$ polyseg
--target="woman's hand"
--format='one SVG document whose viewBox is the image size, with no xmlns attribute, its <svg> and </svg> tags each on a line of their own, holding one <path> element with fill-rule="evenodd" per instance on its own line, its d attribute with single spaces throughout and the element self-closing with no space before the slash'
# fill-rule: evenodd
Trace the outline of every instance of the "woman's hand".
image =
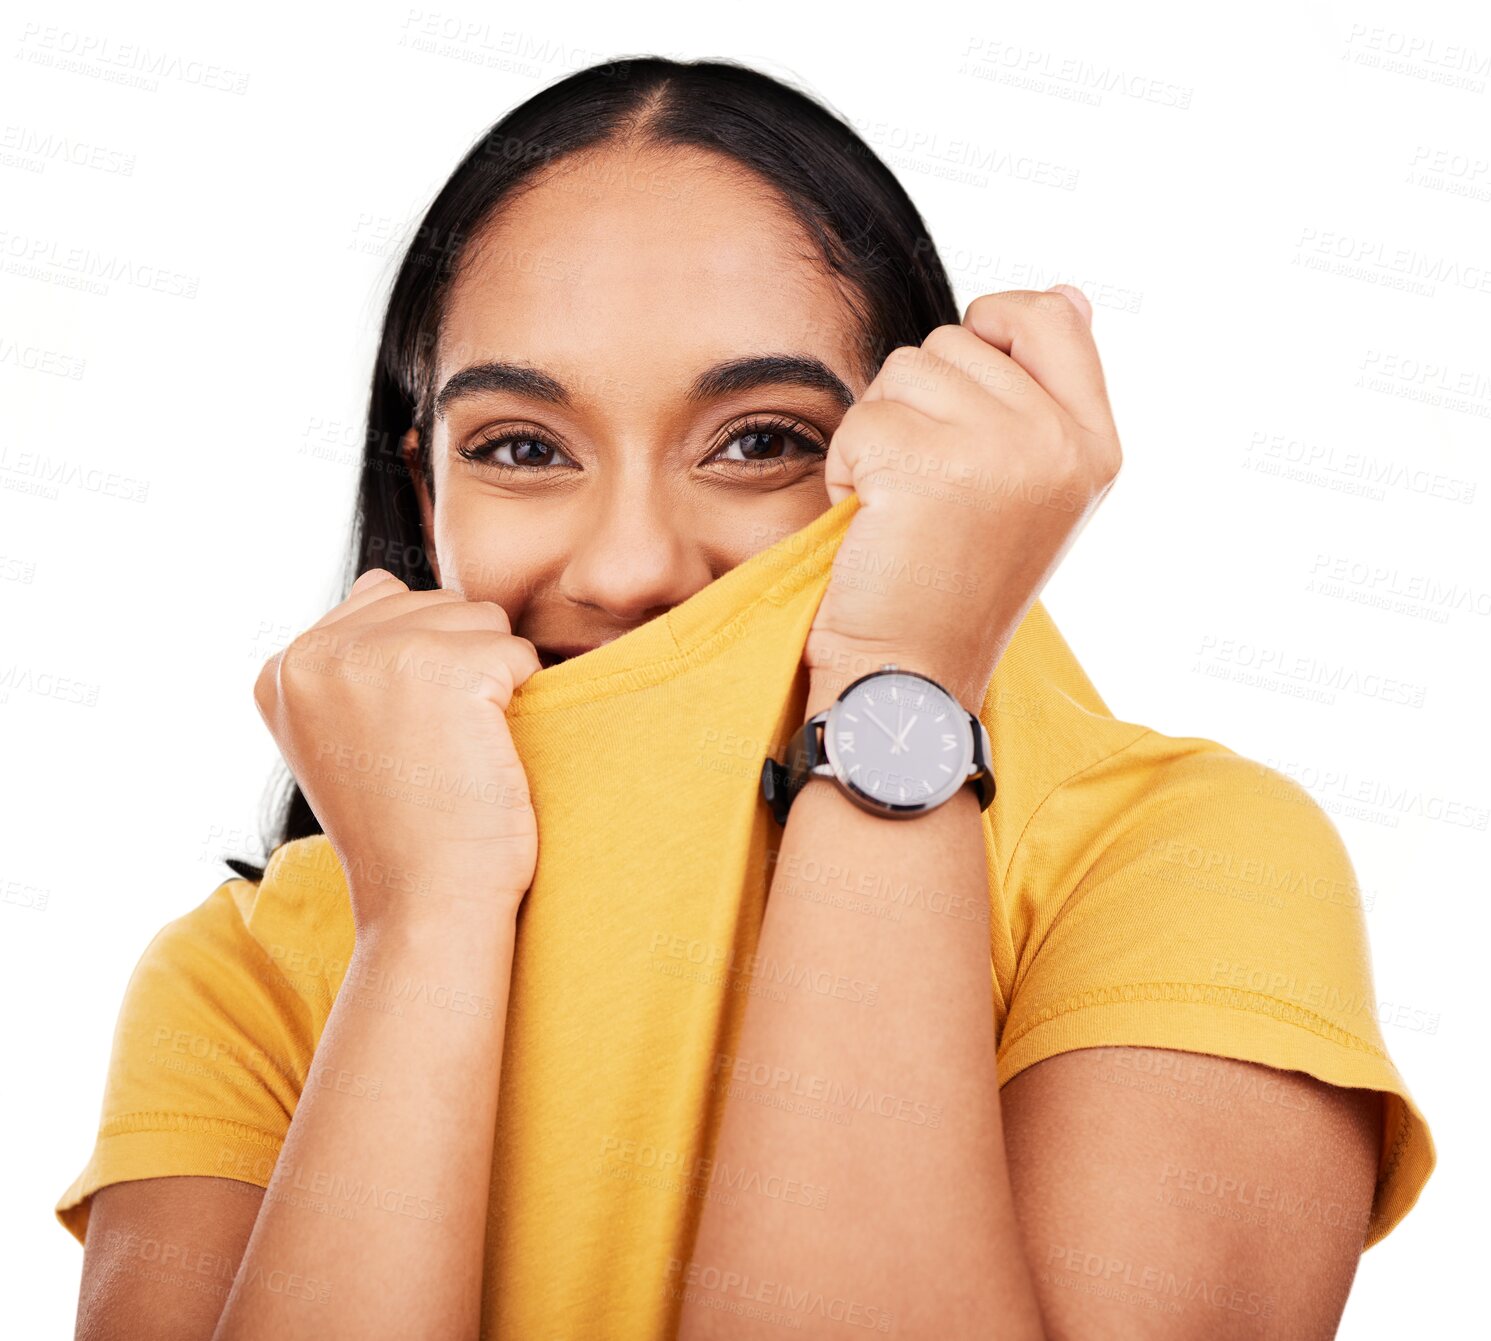
<svg viewBox="0 0 1491 1341">
<path fill-rule="evenodd" d="M 471 602 L 448 590 L 414 592 L 385 569 L 361 573 L 346 599 L 264 664 L 255 686 L 255 702 L 346 872 L 359 936 L 391 919 L 407 924 L 469 911 L 480 918 L 515 909 L 532 881 L 537 857 L 537 828 L 524 773 L 504 716 L 514 690 L 541 666 L 533 643 L 511 633 L 507 613 L 494 602 Z"/>
<path fill-rule="evenodd" d="M 1079 290 L 1060 285 L 1064 291 L 1012 291 L 981 296 L 969 305 L 962 324 L 938 326 L 921 344 L 893 349 L 859 402 L 849 409 L 830 442 L 825 477 L 832 504 L 855 491 L 861 501 L 836 554 L 831 581 L 816 615 L 803 658 L 810 671 L 858 677 L 888 660 L 936 678 L 976 712 L 1009 639 L 1120 470 L 1122 456 L 1090 323 L 1090 306 Z"/>
</svg>

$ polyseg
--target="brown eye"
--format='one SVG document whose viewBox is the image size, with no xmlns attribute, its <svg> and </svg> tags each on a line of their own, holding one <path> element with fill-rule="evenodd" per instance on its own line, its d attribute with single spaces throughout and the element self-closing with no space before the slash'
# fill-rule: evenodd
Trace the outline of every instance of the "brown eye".
<svg viewBox="0 0 1491 1341">
<path fill-rule="evenodd" d="M 744 459 L 761 459 L 778 457 L 790 451 L 792 441 L 787 434 L 765 430 L 757 430 L 739 436 L 727 446 L 732 447 L 737 443 L 742 444 L 741 453 Z M 727 448 L 726 459 L 732 459 Z"/>
<path fill-rule="evenodd" d="M 461 457 L 503 470 L 543 470 L 553 464 L 556 456 L 571 466 L 575 464 L 558 446 L 542 436 L 531 432 L 508 432 L 456 449 Z"/>
<path fill-rule="evenodd" d="M 821 458 L 827 450 L 818 444 L 797 421 L 770 419 L 746 424 L 736 431 L 712 460 L 727 461 L 737 466 L 756 467 L 780 467 L 792 459 L 809 460 Z"/>
</svg>

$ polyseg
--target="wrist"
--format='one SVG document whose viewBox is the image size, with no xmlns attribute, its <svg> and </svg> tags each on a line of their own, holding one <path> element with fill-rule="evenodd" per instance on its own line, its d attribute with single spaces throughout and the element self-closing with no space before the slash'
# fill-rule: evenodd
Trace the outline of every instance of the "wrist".
<svg viewBox="0 0 1491 1341">
<path fill-rule="evenodd" d="M 356 919 L 355 944 L 391 954 L 456 955 L 468 952 L 474 947 L 480 956 L 513 937 L 523 894 L 468 891 L 443 897 L 437 890 L 417 902 L 382 908 L 372 920 Z"/>
<path fill-rule="evenodd" d="M 805 720 L 828 708 L 848 685 L 891 662 L 902 670 L 926 676 L 940 685 L 970 712 L 980 714 L 991 678 L 939 658 L 932 658 L 908 648 L 878 647 L 850 647 L 846 644 L 818 642 L 805 652 L 803 661 L 809 672 L 808 690 L 804 713 Z"/>
</svg>

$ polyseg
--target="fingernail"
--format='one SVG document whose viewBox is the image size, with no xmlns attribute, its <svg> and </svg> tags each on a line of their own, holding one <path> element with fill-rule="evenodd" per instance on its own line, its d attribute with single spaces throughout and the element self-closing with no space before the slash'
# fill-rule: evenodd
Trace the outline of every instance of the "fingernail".
<svg viewBox="0 0 1491 1341">
<path fill-rule="evenodd" d="M 1063 293 L 1072 301 L 1090 327 L 1092 319 L 1092 308 L 1090 302 L 1082 291 L 1074 286 L 1065 284 L 1059 284 L 1051 287 L 1050 291 Z"/>
</svg>

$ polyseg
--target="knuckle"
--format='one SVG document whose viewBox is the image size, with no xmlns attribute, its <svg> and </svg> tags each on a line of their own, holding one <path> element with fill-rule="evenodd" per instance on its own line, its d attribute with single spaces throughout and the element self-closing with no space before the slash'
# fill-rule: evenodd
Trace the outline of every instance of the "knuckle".
<svg viewBox="0 0 1491 1341">
<path fill-rule="evenodd" d="M 1093 464 L 1087 452 L 1078 444 L 1069 441 L 1063 444 L 1059 459 L 1060 463 L 1056 473 L 1061 483 L 1086 487 L 1092 483 L 1096 474 Z"/>
<path fill-rule="evenodd" d="M 505 633 L 511 633 L 511 623 L 509 615 L 503 606 L 498 601 L 480 601 L 481 606 L 485 607 L 498 630 Z"/>
<path fill-rule="evenodd" d="M 1076 436 L 1065 432 L 1060 424 L 1054 424 L 1045 435 L 1040 457 L 1046 464 L 1047 477 L 1065 484 L 1085 485 L 1095 473 L 1092 455 L 1086 443 Z"/>
<path fill-rule="evenodd" d="M 397 651 L 391 658 L 394 665 L 406 664 L 410 659 L 439 662 L 445 655 L 447 650 L 446 638 L 438 631 L 425 629 L 410 629 L 399 638 Z"/>
<path fill-rule="evenodd" d="M 253 686 L 253 699 L 261 712 L 267 712 L 276 699 L 276 683 L 280 656 L 277 652 L 261 666 Z"/>
<path fill-rule="evenodd" d="M 968 333 L 964 327 L 945 323 L 934 328 L 922 343 L 922 349 L 952 362 L 957 362 L 957 354 L 966 348 L 964 338 Z"/>
<path fill-rule="evenodd" d="M 897 402 L 888 398 L 857 402 L 846 411 L 835 433 L 835 440 L 842 440 L 842 444 L 855 443 L 876 432 L 888 431 L 893 423 L 897 421 L 900 409 Z"/>
<path fill-rule="evenodd" d="M 535 645 L 528 639 L 515 636 L 514 641 L 519 647 L 525 672 L 524 678 L 542 669 L 542 661 Z"/>
<path fill-rule="evenodd" d="M 311 631 L 305 631 L 293 638 L 280 654 L 280 664 L 277 674 L 282 678 L 286 677 L 309 658 L 314 657 L 317 652 L 316 644 Z"/>
<path fill-rule="evenodd" d="M 1091 489 L 1105 488 L 1116 474 L 1120 460 L 1114 444 L 1079 440 L 1073 443 L 1074 459 L 1069 462 L 1071 479 Z"/>
<path fill-rule="evenodd" d="M 965 320 L 988 316 L 1001 304 L 1005 296 L 1001 293 L 991 293 L 975 297 L 969 304 L 965 312 Z"/>
</svg>

